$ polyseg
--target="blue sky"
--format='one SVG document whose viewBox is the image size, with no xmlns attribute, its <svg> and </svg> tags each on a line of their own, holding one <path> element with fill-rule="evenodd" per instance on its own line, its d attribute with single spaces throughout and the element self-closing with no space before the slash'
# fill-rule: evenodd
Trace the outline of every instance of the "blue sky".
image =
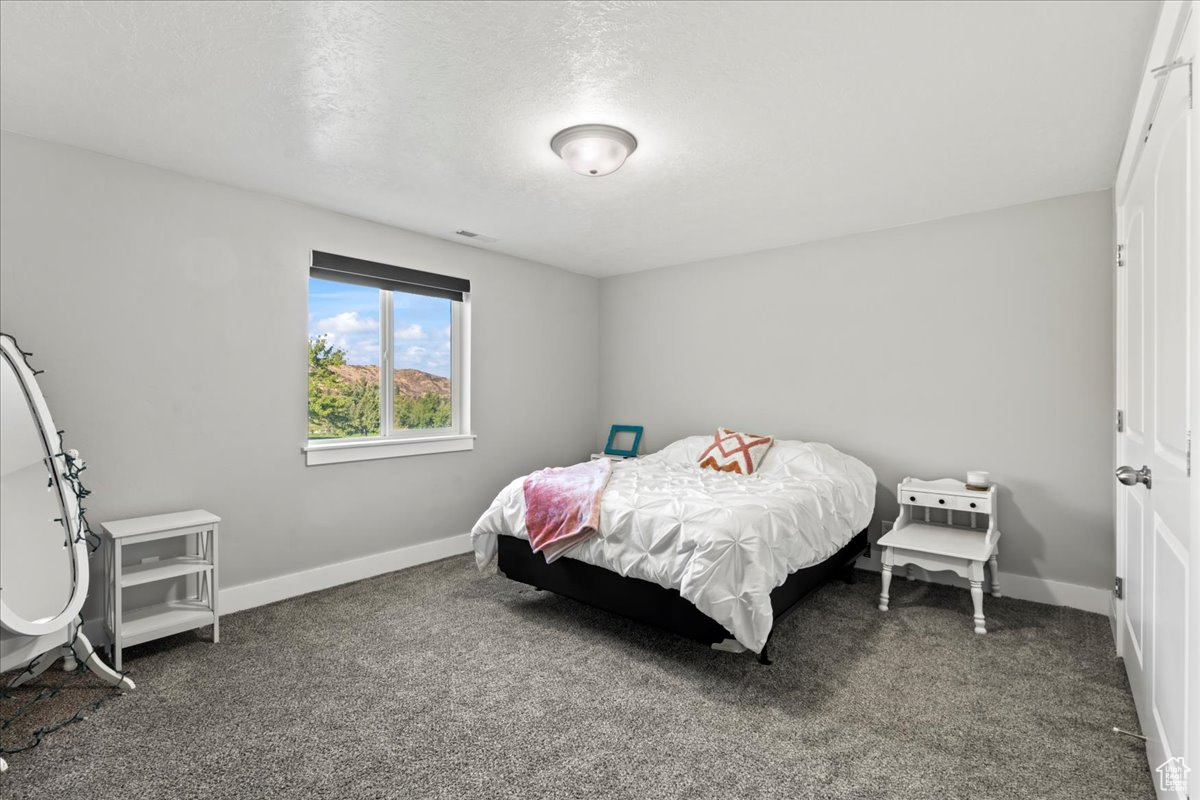
<svg viewBox="0 0 1200 800">
<path fill-rule="evenodd" d="M 379 289 L 309 278 L 309 337 L 327 335 L 330 343 L 347 351 L 347 363 L 379 365 Z M 451 300 L 400 293 L 394 293 L 394 365 L 396 369 L 413 368 L 449 378 L 451 363 L 450 339 L 451 329 Z"/>
</svg>

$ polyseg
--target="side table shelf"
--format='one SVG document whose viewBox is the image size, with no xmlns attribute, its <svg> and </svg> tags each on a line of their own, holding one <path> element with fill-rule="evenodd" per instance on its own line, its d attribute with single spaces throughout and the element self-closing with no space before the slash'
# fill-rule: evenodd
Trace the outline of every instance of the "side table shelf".
<svg viewBox="0 0 1200 800">
<path fill-rule="evenodd" d="M 112 643 L 110 649 L 114 667 L 121 671 L 123 648 L 212 624 L 214 642 L 219 641 L 218 578 L 217 542 L 219 517 L 202 509 L 182 512 L 107 522 L 101 525 L 105 547 L 105 621 Z M 128 609 L 124 606 L 123 589 L 177 578 L 193 578 L 191 597 Z M 184 539 L 185 554 L 167 557 L 147 556 L 128 561 L 127 548 L 165 539 Z"/>
</svg>

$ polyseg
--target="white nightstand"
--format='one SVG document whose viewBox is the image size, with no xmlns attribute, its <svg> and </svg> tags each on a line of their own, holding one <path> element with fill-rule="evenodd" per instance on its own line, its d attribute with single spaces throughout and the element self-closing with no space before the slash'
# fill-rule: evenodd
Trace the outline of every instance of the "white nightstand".
<svg viewBox="0 0 1200 800">
<path fill-rule="evenodd" d="M 122 670 L 122 648 L 208 625 L 213 625 L 213 642 L 219 641 L 217 534 L 220 518 L 202 509 L 108 522 L 101 524 L 105 540 L 106 620 L 112 643 L 111 651 L 115 669 Z M 189 597 L 127 610 L 123 602 L 123 590 L 129 587 L 186 577 L 192 590 Z M 184 554 L 170 557 L 146 556 L 129 560 L 125 548 L 171 538 L 184 538 Z"/>
<path fill-rule="evenodd" d="M 892 530 L 879 539 L 878 544 L 882 549 L 882 588 L 878 609 L 888 611 L 890 580 L 894 566 L 914 565 L 930 571 L 951 571 L 969 580 L 974 609 L 975 633 L 986 634 L 983 601 L 984 563 L 988 564 L 991 576 L 991 595 L 1000 597 L 997 562 L 999 537 L 996 488 L 994 484 L 985 490 L 968 489 L 963 482 L 951 479 L 924 481 L 907 478 L 898 486 L 900 513 Z"/>
</svg>

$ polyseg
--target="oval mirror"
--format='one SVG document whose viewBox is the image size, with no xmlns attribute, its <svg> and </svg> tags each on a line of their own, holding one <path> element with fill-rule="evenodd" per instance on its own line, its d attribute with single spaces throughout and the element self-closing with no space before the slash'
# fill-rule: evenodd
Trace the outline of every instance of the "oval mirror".
<svg viewBox="0 0 1200 800">
<path fill-rule="evenodd" d="M 61 454 L 61 441 L 33 373 L 11 336 L 0 336 L 0 536 L 0 625 L 13 632 L 30 636 L 52 633 L 68 625 L 81 608 L 87 589 L 87 545 L 78 538 L 78 500 L 67 482 L 66 461 Z"/>
</svg>

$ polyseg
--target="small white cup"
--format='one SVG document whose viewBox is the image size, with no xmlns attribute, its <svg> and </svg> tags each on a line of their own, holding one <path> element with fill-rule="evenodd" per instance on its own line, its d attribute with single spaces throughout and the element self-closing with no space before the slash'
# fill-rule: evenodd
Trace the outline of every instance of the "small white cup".
<svg viewBox="0 0 1200 800">
<path fill-rule="evenodd" d="M 989 486 L 990 474 L 985 471 L 968 471 L 966 483 L 971 486 L 982 487 Z"/>
</svg>

